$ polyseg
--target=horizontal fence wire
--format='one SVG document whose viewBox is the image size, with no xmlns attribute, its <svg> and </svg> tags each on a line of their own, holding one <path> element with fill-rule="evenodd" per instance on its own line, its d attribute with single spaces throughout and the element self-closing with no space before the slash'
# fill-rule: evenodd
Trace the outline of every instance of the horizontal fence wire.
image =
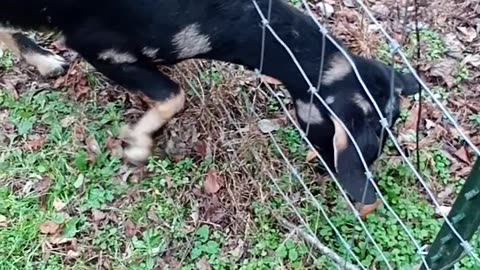
<svg viewBox="0 0 480 270">
<path fill-rule="evenodd" d="M 272 5 L 272 0 L 269 1 L 268 12 L 266 16 L 260 8 L 256 0 L 251 0 L 257 11 L 262 24 L 262 39 L 260 68 L 256 71 L 259 76 L 262 72 L 265 49 L 265 39 L 267 32 L 272 35 L 275 39 L 286 51 L 309 87 L 308 91 L 315 97 L 340 124 L 352 142 L 365 170 L 365 174 L 389 212 L 392 214 L 413 243 L 426 269 L 429 269 L 425 259 L 426 253 L 415 238 L 410 230 L 395 212 L 381 193 L 379 189 L 355 139 L 342 121 L 330 107 L 329 105 L 318 93 L 320 85 L 316 88 L 314 87 L 292 51 L 284 41 L 282 40 L 269 23 Z M 351 66 L 358 80 L 374 107 L 381 120 L 380 121 L 383 129 L 391 140 L 404 161 L 424 188 L 426 192 L 431 199 L 436 209 L 440 209 L 440 205 L 428 185 L 404 152 L 389 126 L 389 119 L 386 119 L 364 82 L 355 64 L 349 55 L 342 46 L 335 41 L 326 28 L 322 26 L 315 17 L 306 0 L 302 0 L 303 5 L 307 13 L 316 24 L 323 35 L 330 42 L 343 54 Z M 462 137 L 473 150 L 480 156 L 480 152 L 470 139 L 462 130 L 458 123 L 428 87 L 420 78 L 411 65 L 402 50 L 400 45 L 389 35 L 378 21 L 373 16 L 361 0 L 355 0 L 358 4 L 378 27 L 388 40 L 392 49 L 392 57 L 396 54 L 400 55 L 402 60 L 429 96 L 430 95 L 436 104 L 459 132 Z M 325 161 L 308 140 L 308 126 L 306 134 L 296 123 L 294 119 L 288 112 L 280 97 L 269 87 L 270 92 L 274 95 L 279 102 L 286 113 L 289 119 L 300 133 L 302 138 L 319 159 L 339 189 L 359 221 L 369 240 L 374 246 L 389 269 L 393 269 L 381 248 L 367 228 L 355 207 L 351 203 L 348 198 L 340 183 L 331 169 L 327 165 Z M 480 261 L 477 255 L 469 243 L 463 239 L 456 229 L 444 213 L 439 211 L 444 221 L 450 228 L 454 234 L 460 241 L 465 250 L 474 260 L 480 266 Z M 323 58 L 322 61 L 320 71 L 323 71 Z M 321 77 L 317 80 L 321 83 Z"/>
</svg>

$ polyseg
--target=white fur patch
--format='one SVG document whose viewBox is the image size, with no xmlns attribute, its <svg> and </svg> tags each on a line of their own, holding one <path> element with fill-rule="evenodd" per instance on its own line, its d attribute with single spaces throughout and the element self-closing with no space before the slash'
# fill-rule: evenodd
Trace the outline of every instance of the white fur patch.
<svg viewBox="0 0 480 270">
<path fill-rule="evenodd" d="M 333 104 L 335 101 L 335 97 L 333 96 L 328 96 L 325 100 L 327 104 Z"/>
<path fill-rule="evenodd" d="M 172 40 L 175 50 L 178 54 L 178 58 L 181 59 L 190 58 L 200 54 L 206 53 L 211 50 L 211 44 L 208 36 L 200 33 L 200 25 L 197 23 L 195 23 L 187 26 L 175 35 Z"/>
<path fill-rule="evenodd" d="M 27 63 L 31 65 L 36 67 L 39 72 L 42 76 L 55 76 L 60 74 L 64 72 L 67 65 L 65 59 L 58 55 L 54 54 L 47 54 L 31 53 L 27 52 L 22 55 Z"/>
<path fill-rule="evenodd" d="M 324 120 L 321 113 L 318 108 L 314 105 L 313 104 L 311 105 L 300 100 L 296 100 L 297 110 L 297 114 L 300 119 L 306 123 L 315 124 L 319 124 L 323 123 Z"/>
<path fill-rule="evenodd" d="M 329 63 L 329 69 L 328 69 L 323 73 L 322 82 L 325 85 L 330 85 L 337 81 L 341 80 L 349 74 L 352 70 L 352 68 L 350 64 L 346 58 L 340 53 L 338 53 L 334 56 L 333 56 Z"/>
<path fill-rule="evenodd" d="M 364 113 L 365 114 L 367 114 L 371 112 L 372 111 L 372 107 L 370 103 L 360 94 L 359 93 L 355 93 L 352 99 L 356 105 L 360 107 Z"/>
<path fill-rule="evenodd" d="M 155 58 L 159 50 L 158 48 L 144 47 L 142 50 L 142 54 L 150 58 Z"/>
<path fill-rule="evenodd" d="M 115 64 L 130 63 L 135 63 L 137 60 L 135 56 L 127 52 L 120 52 L 115 49 L 109 49 L 102 52 L 98 55 L 98 59 L 103 60 L 109 61 Z"/>
<path fill-rule="evenodd" d="M 0 32 L 11 33 L 15 33 L 23 31 L 19 28 L 8 25 L 8 24 L 9 23 L 5 24 L 0 23 Z"/>
</svg>

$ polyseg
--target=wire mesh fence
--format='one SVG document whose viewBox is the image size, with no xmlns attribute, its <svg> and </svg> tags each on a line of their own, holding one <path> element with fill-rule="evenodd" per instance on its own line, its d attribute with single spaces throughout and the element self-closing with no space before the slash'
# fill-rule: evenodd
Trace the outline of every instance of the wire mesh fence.
<svg viewBox="0 0 480 270">
<path fill-rule="evenodd" d="M 397 204 L 389 200 L 375 181 L 374 173 L 370 170 L 354 137 L 334 110 L 330 107 L 331 103 L 319 94 L 321 84 L 315 85 L 307 75 L 287 42 L 283 40 L 271 23 L 272 1 L 261 1 L 268 2 L 267 8 L 256 0 L 252 0 L 259 17 L 262 28 L 262 44 L 258 44 L 262 56 L 259 60 L 259 67 L 256 71 L 259 81 L 257 91 L 267 99 L 272 98 L 284 111 L 290 124 L 294 126 L 303 141 L 319 160 L 334 183 L 336 188 L 335 192 L 342 198 L 343 206 L 334 206 L 351 210 L 351 217 L 342 217 L 349 221 L 337 222 L 346 212 L 334 215 L 327 199 L 319 195 L 309 180 L 310 175 L 297 166 L 273 130 L 267 132 L 273 147 L 268 154 L 280 157 L 285 175 L 279 175 L 273 170 L 268 170 L 268 163 L 260 174 L 271 180 L 273 188 L 284 201 L 285 205 L 274 210 L 280 224 L 288 230 L 298 234 L 313 246 L 316 252 L 313 256 L 317 259 L 328 260 L 327 265 L 341 269 L 371 269 L 376 266 L 382 269 L 398 269 L 407 265 L 411 267 L 421 265 L 426 269 L 443 269 L 432 265 L 428 256 L 428 246 L 435 238 L 430 234 L 428 239 L 411 226 L 419 226 L 411 222 L 421 222 L 410 216 Z M 383 234 L 376 229 L 372 229 L 374 225 L 364 220 L 350 200 L 341 183 L 337 178 L 334 168 L 330 168 L 315 147 L 308 139 L 309 127 L 305 130 L 300 127 L 285 102 L 285 93 L 273 89 L 269 83 L 265 83 L 261 77 L 266 47 L 265 40 L 270 35 L 284 48 L 304 79 L 311 97 L 310 108 L 315 100 L 321 103 L 326 109 L 340 124 L 353 144 L 365 170 L 365 174 L 385 207 L 385 214 L 391 221 L 391 228 L 384 228 Z M 384 115 L 376 101 L 370 92 L 354 62 L 344 48 L 331 36 L 329 32 L 318 20 L 307 1 L 301 0 L 302 7 L 323 35 L 322 52 L 325 52 L 325 43 L 330 42 L 344 55 L 379 117 L 382 128 L 382 136 L 386 136 L 400 155 L 403 164 L 414 176 L 431 208 L 439 214 L 451 234 L 460 243 L 473 265 L 480 266 L 478 251 L 465 239 L 442 208 L 429 184 L 415 164 L 415 160 L 405 152 L 390 126 L 391 122 L 388 115 Z M 479 150 L 445 106 L 421 78 L 403 51 L 402 47 L 383 27 L 375 18 L 367 6 L 359 0 L 355 2 L 365 15 L 380 30 L 390 47 L 390 59 L 399 57 L 408 70 L 413 74 L 423 90 L 424 96 L 429 97 L 477 156 L 480 156 Z M 407 239 L 410 244 L 404 251 L 399 251 L 395 244 L 385 246 L 384 234 L 398 234 L 399 238 Z M 249 150 L 259 164 L 265 163 L 265 154 L 251 146 Z M 263 118 L 256 112 L 254 100 L 248 107 L 252 117 L 261 122 Z M 398 258 L 400 253 L 412 256 L 403 263 L 402 258 Z M 296 187 L 302 199 L 292 197 Z M 319 62 L 320 70 L 324 70 L 325 62 L 323 58 Z M 325 245 L 325 239 L 335 239 L 336 243 L 332 246 L 330 241 Z M 322 80 L 320 71 L 318 82 Z M 307 116 L 312 117 L 312 109 Z M 392 83 L 391 93 L 395 92 Z M 392 82 L 396 74 L 392 73 Z M 425 230 L 432 229 L 425 225 Z M 366 241 L 359 241 L 360 237 Z M 366 249 L 368 254 L 362 253 Z"/>
</svg>

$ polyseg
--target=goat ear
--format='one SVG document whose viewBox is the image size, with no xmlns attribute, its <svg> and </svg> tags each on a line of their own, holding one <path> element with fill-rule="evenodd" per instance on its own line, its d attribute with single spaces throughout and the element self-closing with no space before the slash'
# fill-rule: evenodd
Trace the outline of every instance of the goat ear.
<svg viewBox="0 0 480 270">
<path fill-rule="evenodd" d="M 416 78 L 410 73 L 398 73 L 398 75 L 401 79 L 402 83 L 401 89 L 402 89 L 401 95 L 408 96 L 416 94 L 419 92 L 421 86 L 420 85 Z"/>
<path fill-rule="evenodd" d="M 334 156 L 334 160 L 335 170 L 343 187 L 354 202 L 360 203 L 368 205 L 376 203 L 376 193 L 372 183 L 370 183 L 365 174 L 365 170 L 363 165 L 354 146 L 349 139 L 346 132 L 338 120 L 332 118 L 335 128 L 335 134 L 333 138 Z M 368 140 L 374 139 L 367 136 L 377 136 L 373 133 L 368 133 L 368 127 L 364 127 L 351 134 L 354 134 L 360 131 L 360 136 L 353 135 L 357 138 L 357 143 L 362 150 L 363 151 L 370 146 Z M 367 134 L 362 134 L 362 132 L 367 132 Z"/>
<path fill-rule="evenodd" d="M 333 150 L 334 162 L 335 170 L 338 174 L 338 159 L 339 155 L 347 149 L 348 145 L 348 137 L 346 132 L 338 120 L 332 117 L 331 119 L 334 125 L 335 132 L 333 138 Z"/>
</svg>

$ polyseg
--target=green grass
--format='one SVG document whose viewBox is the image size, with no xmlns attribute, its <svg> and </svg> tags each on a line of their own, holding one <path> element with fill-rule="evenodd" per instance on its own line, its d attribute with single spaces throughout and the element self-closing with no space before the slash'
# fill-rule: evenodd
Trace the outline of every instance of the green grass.
<svg viewBox="0 0 480 270">
<path fill-rule="evenodd" d="M 447 51 L 446 47 L 442 39 L 440 34 L 434 31 L 428 29 L 424 29 L 419 31 L 420 35 L 420 41 L 421 55 L 423 60 L 425 57 L 428 62 L 434 62 L 439 60 L 443 58 Z M 414 59 L 417 54 L 418 43 L 416 37 L 416 33 L 412 32 L 408 37 L 408 43 L 403 45 L 402 49 L 408 59 Z M 392 61 L 391 50 L 390 46 L 384 41 L 379 44 L 377 52 L 378 59 L 390 65 Z"/>
</svg>

